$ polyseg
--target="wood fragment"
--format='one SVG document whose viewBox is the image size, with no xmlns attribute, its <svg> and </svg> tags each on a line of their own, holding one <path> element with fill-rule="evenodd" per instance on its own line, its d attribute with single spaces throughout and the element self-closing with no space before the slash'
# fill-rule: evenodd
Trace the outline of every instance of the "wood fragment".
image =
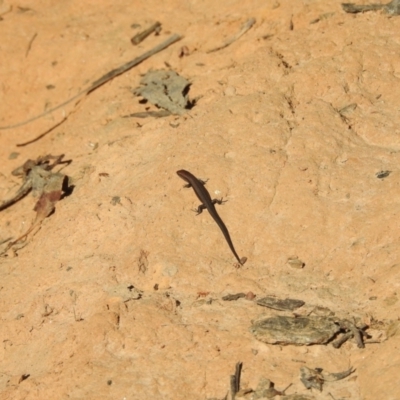
<svg viewBox="0 0 400 400">
<path fill-rule="evenodd" d="M 161 110 L 159 111 L 152 111 L 138 112 L 127 115 L 123 115 L 122 118 L 150 118 L 148 117 L 157 118 L 162 118 L 171 115 L 171 112 L 167 110 Z"/>
<path fill-rule="evenodd" d="M 235 375 L 231 375 L 230 378 L 230 384 L 231 396 L 231 400 L 235 400 L 236 394 L 236 389 L 237 385 L 236 381 L 236 377 Z"/>
<path fill-rule="evenodd" d="M 230 382 L 231 400 L 235 400 L 236 395 L 240 390 L 240 386 L 241 372 L 243 363 L 242 362 L 238 362 L 235 366 L 235 374 L 230 376 Z"/>
<path fill-rule="evenodd" d="M 131 38 L 131 42 L 133 45 L 137 45 L 143 41 L 145 39 L 153 32 L 159 33 L 161 29 L 161 24 L 160 22 L 156 22 L 147 29 L 137 34 Z"/>
<path fill-rule="evenodd" d="M 371 4 L 359 5 L 352 3 L 342 3 L 342 7 L 345 12 L 350 13 L 357 13 L 371 11 L 375 11 L 382 10 L 388 14 L 393 15 L 400 15 L 400 0 L 394 0 L 389 3 L 385 4 Z"/>
<path fill-rule="evenodd" d="M 339 323 L 342 329 L 348 331 L 345 333 L 351 333 L 355 340 L 358 348 L 365 348 L 364 341 L 363 343 L 363 338 L 366 334 L 367 333 L 363 332 L 367 327 L 366 325 L 362 325 L 359 329 L 355 324 L 348 320 L 341 320 Z"/>
<path fill-rule="evenodd" d="M 384 4 L 373 4 L 359 5 L 352 3 L 342 3 L 342 7 L 345 12 L 350 13 L 360 13 L 370 11 L 376 11 L 382 9 L 384 6 Z"/>
<path fill-rule="evenodd" d="M 262 298 L 257 301 L 257 304 L 261 306 L 268 307 L 273 309 L 287 311 L 285 310 L 293 311 L 298 308 L 304 306 L 305 302 L 301 300 L 291 299 L 278 299 L 274 297 L 270 296 L 269 296 Z"/>
<path fill-rule="evenodd" d="M 235 367 L 235 371 L 236 385 L 236 393 L 239 392 L 240 388 L 240 386 L 241 372 L 243 363 L 242 362 L 238 362 Z"/>
<path fill-rule="evenodd" d="M 353 338 L 353 333 L 349 332 L 339 337 L 339 338 L 332 342 L 332 346 L 335 348 L 339 348 L 348 340 L 352 338 Z"/>
</svg>

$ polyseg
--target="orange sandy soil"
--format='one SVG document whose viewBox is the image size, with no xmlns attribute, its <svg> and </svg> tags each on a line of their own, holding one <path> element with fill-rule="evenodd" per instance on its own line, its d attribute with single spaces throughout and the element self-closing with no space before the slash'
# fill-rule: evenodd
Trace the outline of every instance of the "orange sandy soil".
<svg viewBox="0 0 400 400">
<path fill-rule="evenodd" d="M 400 399 L 400 330 L 399 326 L 400 264 L 400 83 L 400 18 L 376 12 L 354 15 L 343 13 L 339 1 L 211 1 L 110 1 L 0 0 L 0 126 L 18 123 L 66 100 L 106 73 L 154 47 L 174 33 L 184 35 L 183 39 L 83 98 L 77 106 L 73 103 L 26 126 L 0 131 L 0 200 L 10 196 L 22 182 L 10 173 L 28 159 L 64 153 L 73 162 L 62 169 L 74 187 L 73 193 L 56 204 L 56 210 L 20 249 L 7 251 L 0 260 L 0 399 L 223 399 L 229 389 L 229 379 L 238 360 L 243 362 L 241 388 L 255 388 L 262 377 L 270 379 L 279 391 L 292 383 L 286 394 L 303 394 L 315 399 Z M 338 349 L 323 345 L 303 347 L 270 345 L 257 341 L 248 329 L 256 317 L 282 314 L 245 299 L 226 303 L 221 296 L 239 292 L 305 300 L 306 306 L 297 313 L 306 315 L 316 306 L 329 308 L 338 317 L 358 318 L 370 325 L 371 343 L 361 350 L 352 339 Z M 148 69 L 165 69 L 167 65 L 192 82 L 190 98 L 198 98 L 196 106 L 185 115 L 162 118 L 126 118 L 129 114 L 157 108 L 141 104 L 132 92 Z M 249 259 L 243 267 L 235 268 L 235 261 L 219 228 L 206 212 L 196 217 L 192 211 L 199 203 L 192 190 L 183 189 L 176 171 L 183 168 L 208 181 L 207 187 L 212 196 L 229 200 L 217 209 L 228 228 L 238 254 Z M 0 242 L 23 234 L 34 220 L 35 199 L 31 194 L 0 213 Z M 356 367 L 356 372 L 344 380 L 326 383 L 322 392 L 306 389 L 298 378 L 301 365 L 333 373 Z M 134 47 L 129 38 L 158 20 L 163 30 Z M 247 20 L 254 17 L 257 23 L 244 35 L 224 50 L 207 53 L 236 34 Z M 69 114 L 65 122 L 35 143 L 17 148 L 50 128 Z M 295 256 L 305 263 L 304 268 L 294 268 L 286 261 Z M 392 171 L 384 180 L 375 175 L 381 171 Z M 190 54 L 179 58 L 182 46 L 187 46 Z M 141 299 L 136 299 L 135 289 L 142 291 Z"/>
</svg>

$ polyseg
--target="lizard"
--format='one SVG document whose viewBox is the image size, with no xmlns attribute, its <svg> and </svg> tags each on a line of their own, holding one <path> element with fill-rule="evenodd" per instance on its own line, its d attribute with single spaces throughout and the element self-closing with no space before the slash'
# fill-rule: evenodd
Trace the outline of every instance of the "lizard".
<svg viewBox="0 0 400 400">
<path fill-rule="evenodd" d="M 188 188 L 192 187 L 200 201 L 202 202 L 195 211 L 197 211 L 197 215 L 201 214 L 204 209 L 207 209 L 212 218 L 213 218 L 221 230 L 231 250 L 235 257 L 238 261 L 241 266 L 247 261 L 247 257 L 240 258 L 236 252 L 231 239 L 228 231 L 224 223 L 216 211 L 215 204 L 223 204 L 224 200 L 213 199 L 212 201 L 210 194 L 204 186 L 206 182 L 200 180 L 193 175 L 189 172 L 185 170 L 177 170 L 177 175 L 188 183 L 184 187 Z"/>
</svg>

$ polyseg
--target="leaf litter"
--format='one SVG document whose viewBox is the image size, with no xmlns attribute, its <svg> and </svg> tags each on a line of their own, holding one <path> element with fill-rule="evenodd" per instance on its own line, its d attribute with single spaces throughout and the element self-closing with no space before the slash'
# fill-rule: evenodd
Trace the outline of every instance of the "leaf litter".
<svg viewBox="0 0 400 400">
<path fill-rule="evenodd" d="M 22 176 L 23 183 L 14 195 L 0 203 L 0 211 L 5 209 L 16 203 L 27 195 L 31 191 L 38 199 L 34 207 L 34 211 L 36 212 L 36 216 L 33 222 L 29 228 L 24 234 L 8 243 L 4 250 L 0 252 L 0 255 L 7 253 L 11 248 L 29 235 L 35 228 L 39 228 L 43 220 L 49 216 L 55 209 L 55 205 L 63 196 L 63 194 L 70 194 L 73 187 L 68 187 L 68 177 L 60 172 L 51 172 L 56 165 L 65 164 L 70 164 L 70 160 L 63 160 L 64 154 L 57 156 L 49 155 L 39 157 L 35 160 L 28 159 L 23 165 L 12 172 L 13 176 Z"/>
</svg>

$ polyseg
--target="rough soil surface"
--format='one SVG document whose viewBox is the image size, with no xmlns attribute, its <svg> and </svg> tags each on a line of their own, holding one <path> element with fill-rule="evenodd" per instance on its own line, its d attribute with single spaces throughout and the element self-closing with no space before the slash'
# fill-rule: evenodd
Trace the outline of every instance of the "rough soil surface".
<svg viewBox="0 0 400 400">
<path fill-rule="evenodd" d="M 291 384 L 285 395 L 300 394 L 316 399 L 400 399 L 400 228 L 400 18 L 377 12 L 353 15 L 344 13 L 339 1 L 252 0 L 248 1 L 105 1 L 0 0 L 0 126 L 12 125 L 32 117 L 70 98 L 99 77 L 153 48 L 174 33 L 184 35 L 183 39 L 75 102 L 27 125 L 0 131 L 0 201 L 18 190 L 22 180 L 10 173 L 29 159 L 64 153 L 72 164 L 54 168 L 69 176 L 73 192 L 56 203 L 55 210 L 23 244 L 4 253 L 0 259 L 0 399 L 223 399 L 229 390 L 229 381 L 238 361 L 243 362 L 241 388 L 256 388 L 262 378 L 270 379 L 279 391 Z M 369 325 L 370 338 L 363 350 L 351 339 L 337 350 L 330 345 L 282 346 L 259 342 L 250 331 L 251 322 L 261 316 L 308 314 L 316 307 L 328 309 L 338 317 L 358 320 Z M 132 93 L 147 70 L 171 68 L 192 83 L 189 95 L 197 104 L 183 116 L 131 118 L 132 113 L 157 110 L 155 106 L 141 103 Z M 239 269 L 221 232 L 206 210 L 198 217 L 191 210 L 200 203 L 175 172 L 185 168 L 206 182 L 212 197 L 229 200 L 216 208 L 227 226 L 239 256 L 249 260 Z M 35 219 L 35 197 L 31 194 L 0 213 L 0 248 L 24 233 Z M 239 292 L 304 300 L 306 305 L 292 313 L 262 308 L 250 297 L 224 302 L 221 297 Z M 357 371 L 343 380 L 325 383 L 322 391 L 306 389 L 299 379 L 301 366 L 336 373 L 354 367 Z M 133 47 L 130 38 L 158 20 L 163 30 Z M 209 53 L 235 35 L 250 18 L 256 18 L 255 26 L 228 47 Z M 17 148 L 51 128 L 67 116 L 67 120 L 36 142 Z"/>
</svg>

